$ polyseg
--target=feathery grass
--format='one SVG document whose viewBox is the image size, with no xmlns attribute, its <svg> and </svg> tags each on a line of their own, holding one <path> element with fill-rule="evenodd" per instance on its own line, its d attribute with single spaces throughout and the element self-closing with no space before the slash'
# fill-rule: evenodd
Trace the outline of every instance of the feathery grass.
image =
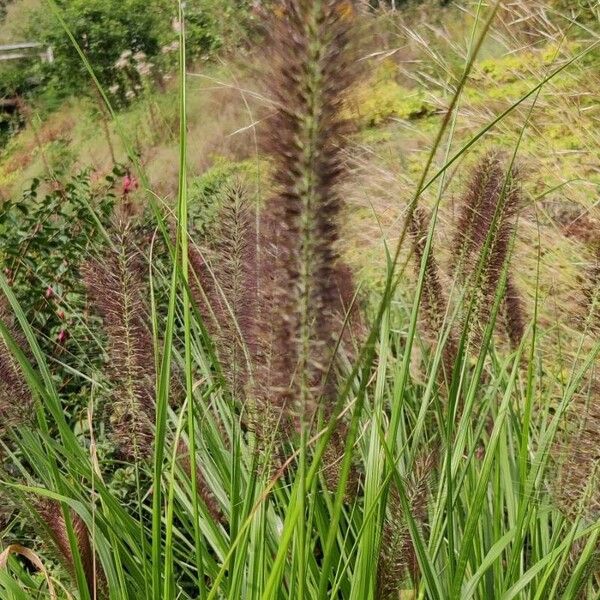
<svg viewBox="0 0 600 600">
<path fill-rule="evenodd" d="M 173 242 L 172 214 L 152 195 L 157 234 L 147 253 L 129 245 L 129 224 L 121 222 L 108 232 L 107 249 L 84 269 L 92 303 L 103 318 L 115 397 L 116 429 L 126 463 L 135 469 L 135 493 L 124 501 L 109 480 L 116 464 L 103 460 L 98 445 L 96 379 L 90 396 L 87 428 L 76 432 L 69 425 L 47 362 L 4 274 L 0 278 L 7 309 L 0 312 L 0 370 L 9 372 L 0 389 L 0 408 L 13 398 L 35 402 L 35 426 L 20 421 L 0 438 L 3 455 L 2 492 L 43 520 L 61 561 L 41 577 L 12 554 L 0 564 L 0 597 L 15 600 L 47 593 L 57 598 L 160 599 L 382 599 L 386 598 L 575 600 L 599 595 L 597 477 L 598 388 L 593 381 L 600 345 L 591 335 L 597 293 L 587 293 L 587 323 L 578 334 L 579 348 L 559 382 L 553 380 L 542 347 L 550 333 L 538 319 L 539 285 L 531 314 L 524 310 L 514 279 L 518 215 L 525 205 L 513 163 L 529 121 L 526 117 L 507 165 L 490 153 L 474 169 L 456 225 L 449 279 L 435 241 L 448 171 L 513 110 L 574 63 L 575 58 L 554 69 L 456 149 L 457 111 L 501 3 L 478 3 L 467 52 L 405 214 L 397 245 L 386 247 L 386 277 L 374 300 L 364 309 L 339 247 L 344 205 L 343 184 L 351 181 L 347 103 L 357 75 L 355 48 L 359 13 L 350 0 L 286 0 L 275 6 L 266 39 L 272 63 L 268 82 L 273 95 L 263 149 L 271 160 L 272 190 L 255 204 L 239 184 L 225 190 L 219 220 L 209 241 L 198 239 L 188 222 L 185 3 L 180 2 L 180 162 Z M 417 268 L 416 277 L 407 275 L 402 263 L 406 245 Z M 563 447 L 569 448 L 560 491 L 555 486 Z M 174 377 L 186 391 L 183 402 L 171 403 Z M 441 183 L 430 214 L 424 205 L 434 183 Z M 567 428 L 577 407 L 585 407 L 578 430 Z M 508 342 L 495 333 L 503 321 Z M 38 553 L 47 561 L 51 550 L 42 545 Z"/>
</svg>

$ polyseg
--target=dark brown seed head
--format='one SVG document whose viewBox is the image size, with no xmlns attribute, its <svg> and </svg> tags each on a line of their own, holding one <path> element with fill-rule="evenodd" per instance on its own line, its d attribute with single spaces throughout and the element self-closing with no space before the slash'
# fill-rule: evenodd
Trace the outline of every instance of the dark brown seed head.
<svg viewBox="0 0 600 600">
<path fill-rule="evenodd" d="M 201 466 L 201 460 L 196 461 L 196 470 L 195 474 L 197 494 L 204 504 L 208 512 L 216 523 L 225 523 L 225 518 L 218 501 L 207 481 Z M 178 445 L 177 452 L 178 458 L 182 469 L 188 478 L 192 478 L 189 447 L 185 441 L 180 440 Z"/>
<path fill-rule="evenodd" d="M 421 314 L 425 332 L 431 341 L 435 343 L 445 323 L 448 300 L 442 282 L 439 268 L 432 245 L 426 260 L 421 299 Z M 409 232 L 411 236 L 414 254 L 414 262 L 417 275 L 419 275 L 425 254 L 429 227 L 429 217 L 423 207 L 417 207 L 414 211 L 409 226 Z M 457 352 L 457 345 L 455 335 L 451 332 L 446 342 L 443 354 L 443 368 L 446 381 L 450 380 Z"/>
<path fill-rule="evenodd" d="M 60 560 L 72 577 L 75 577 L 75 561 L 70 542 L 64 515 L 60 503 L 48 499 L 37 502 L 34 509 L 44 525 Z M 94 597 L 94 589 L 98 592 L 98 587 L 103 585 L 104 579 L 102 574 L 94 563 L 94 556 L 87 527 L 81 517 L 71 510 L 70 517 L 80 559 L 91 596 Z"/>
<path fill-rule="evenodd" d="M 9 428 L 17 425 L 31 422 L 34 418 L 33 409 L 33 400 L 31 392 L 18 362 L 0 334 L 0 437 Z M 0 302 L 0 318 L 15 343 L 22 349 L 26 348 L 26 341 L 20 329 L 15 322 L 15 318 L 6 299 L 2 298 Z"/>
<path fill-rule="evenodd" d="M 148 315 L 145 300 L 146 295 L 145 262 L 140 249 L 135 245 L 130 225 L 122 221 L 114 226 L 113 246 L 105 250 L 102 255 L 87 262 L 83 267 L 82 272 L 89 299 L 96 312 L 102 317 L 104 329 L 107 337 L 110 376 L 113 386 L 111 406 L 111 423 L 115 439 L 124 456 L 136 460 L 149 455 L 152 451 L 156 370 L 152 338 L 148 323 Z"/>
<path fill-rule="evenodd" d="M 470 318 L 474 343 L 478 346 L 490 318 L 494 300 L 510 250 L 512 238 L 515 232 L 517 216 L 522 204 L 521 192 L 516 168 L 507 174 L 502 165 L 501 154 L 491 151 L 476 165 L 466 194 L 463 199 L 455 236 L 452 264 L 460 281 L 468 283 L 470 296 L 475 299 L 475 312 Z M 523 314 L 521 310 L 508 333 L 513 344 L 522 334 Z M 508 298 L 505 293 L 505 307 L 517 308 L 516 287 L 511 283 Z"/>
<path fill-rule="evenodd" d="M 268 79 L 275 107 L 267 122 L 269 131 L 263 138 L 262 148 L 272 158 L 275 193 L 266 207 L 277 230 L 275 261 L 271 268 L 273 290 L 271 296 L 275 309 L 273 314 L 272 395 L 278 405 L 309 421 L 314 414 L 324 387 L 330 387 L 323 380 L 332 358 L 332 348 L 335 344 L 339 292 L 336 285 L 338 222 L 341 204 L 338 185 L 347 174 L 342 155 L 349 124 L 342 116 L 347 93 L 355 78 L 352 38 L 355 6 L 346 0 L 325 0 L 321 2 L 283 0 L 275 9 L 270 31 L 270 62 L 272 69 Z"/>
</svg>

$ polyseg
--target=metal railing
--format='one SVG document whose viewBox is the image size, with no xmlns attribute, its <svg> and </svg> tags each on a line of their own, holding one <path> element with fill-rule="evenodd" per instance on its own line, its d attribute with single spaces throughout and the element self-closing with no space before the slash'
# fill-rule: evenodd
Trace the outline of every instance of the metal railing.
<svg viewBox="0 0 600 600">
<path fill-rule="evenodd" d="M 43 44 L 35 42 L 25 42 L 21 43 L 18 43 L 6 45 L 0 45 L 0 61 L 16 60 L 18 59 L 31 58 L 37 55 L 42 62 L 48 62 L 50 63 L 54 61 L 54 54 L 51 46 L 44 46 Z"/>
</svg>

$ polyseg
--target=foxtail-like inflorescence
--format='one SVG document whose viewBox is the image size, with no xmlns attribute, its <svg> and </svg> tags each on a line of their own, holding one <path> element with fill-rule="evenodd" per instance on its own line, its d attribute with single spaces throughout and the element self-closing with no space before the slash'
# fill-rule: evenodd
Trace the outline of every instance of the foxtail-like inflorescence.
<svg viewBox="0 0 600 600">
<path fill-rule="evenodd" d="M 413 583 L 418 581 L 420 571 L 417 558 L 400 499 L 399 492 L 395 486 L 390 489 L 387 505 L 387 513 L 383 526 L 377 572 L 377 600 L 389 600 L 398 598 L 401 589 L 409 576 Z M 428 502 L 432 470 L 435 465 L 435 452 L 425 451 L 418 456 L 405 491 L 413 518 L 421 527 L 427 522 Z"/>
<path fill-rule="evenodd" d="M 521 296 L 514 282 L 513 277 L 509 274 L 507 278 L 505 293 L 503 300 L 503 315 L 505 328 L 510 345 L 514 351 L 518 348 L 525 334 L 526 323 L 525 320 L 525 313 Z"/>
<path fill-rule="evenodd" d="M 598 442 L 600 435 L 600 386 L 596 372 L 592 370 L 592 377 L 588 385 L 575 395 L 569 411 L 564 443 L 555 445 L 555 457 L 560 466 L 560 474 L 555 494 L 559 505 L 564 513 L 574 518 L 578 514 L 582 513 L 588 518 L 595 520 L 600 516 L 600 453 Z M 588 336 L 595 342 L 600 331 L 600 262 L 592 262 L 586 269 L 583 281 L 583 312 L 582 324 Z"/>
<path fill-rule="evenodd" d="M 275 107 L 268 121 L 268 131 L 263 140 L 263 149 L 272 158 L 275 192 L 266 207 L 277 229 L 274 262 L 270 267 L 273 289 L 273 315 L 271 364 L 272 379 L 268 393 L 282 412 L 296 413 L 300 419 L 311 420 L 322 398 L 330 397 L 334 391 L 334 380 L 328 375 L 338 334 L 339 283 L 337 279 L 339 256 L 336 248 L 339 234 L 338 219 L 342 203 L 338 187 L 346 175 L 343 156 L 344 138 L 348 131 L 348 123 L 342 116 L 346 95 L 356 77 L 351 45 L 356 7 L 348 0 L 299 1 L 282 0 L 276 8 L 271 23 L 269 57 L 272 67 L 269 80 Z"/>
<path fill-rule="evenodd" d="M 594 521 L 600 516 L 600 451 L 597 443 L 600 438 L 600 385 L 594 380 L 586 392 L 576 396 L 571 411 L 570 425 L 573 430 L 567 433 L 567 441 L 562 447 L 554 446 L 560 464 L 560 475 L 556 492 L 558 503 L 564 513 L 574 518 L 579 513 Z"/>
<path fill-rule="evenodd" d="M 7 428 L 29 422 L 33 419 L 33 400 L 31 392 L 16 358 L 2 336 L 0 334 L 0 436 Z M 5 298 L 1 298 L 0 303 L 0 318 L 15 343 L 22 348 L 26 348 L 26 343 L 21 331 L 15 324 L 15 319 Z"/>
<path fill-rule="evenodd" d="M 477 253 L 484 245 L 491 227 L 498 202 L 502 192 L 505 177 L 503 171 L 499 152 L 490 151 L 480 159 L 478 163 L 473 167 L 467 187 L 461 199 L 459 213 L 456 223 L 454 238 L 451 246 L 452 250 L 451 265 L 463 281 L 477 259 Z"/>
<path fill-rule="evenodd" d="M 421 310 L 424 329 L 432 341 L 436 341 L 445 324 L 448 301 L 442 282 L 438 263 L 435 257 L 433 244 L 431 245 L 429 255 L 425 258 L 429 224 L 429 218 L 425 210 L 421 207 L 417 207 L 413 213 L 409 226 L 409 231 L 411 236 L 417 274 L 419 274 L 423 260 L 425 259 L 425 266 L 421 299 Z M 449 381 L 456 358 L 457 346 L 455 336 L 451 330 L 446 341 L 443 352 L 443 365 L 446 381 Z"/>
<path fill-rule="evenodd" d="M 191 480 L 192 476 L 196 478 L 196 487 L 197 493 L 200 499 L 204 504 L 208 512 L 215 523 L 225 523 L 225 518 L 218 501 L 206 480 L 206 478 L 200 463 L 196 460 L 196 472 L 192 475 L 191 468 L 191 463 L 189 447 L 185 441 L 180 440 L 177 449 L 177 456 L 181 467 L 187 477 Z"/>
<path fill-rule="evenodd" d="M 83 277 L 92 306 L 101 317 L 106 334 L 109 359 L 109 369 L 113 390 L 110 404 L 112 428 L 115 440 L 122 454 L 127 458 L 136 460 L 148 456 L 152 451 L 155 387 L 156 377 L 152 338 L 148 323 L 148 314 L 145 302 L 145 262 L 141 251 L 134 243 L 131 222 L 120 220 L 114 225 L 112 245 L 99 256 L 88 261 L 83 268 Z"/>
<path fill-rule="evenodd" d="M 245 388 L 252 369 L 253 337 L 249 334 L 258 307 L 256 262 L 257 248 L 256 220 L 241 181 L 236 181 L 225 189 L 217 224 L 203 250 L 193 246 L 190 250 L 191 278 L 191 292 L 205 326 L 215 341 L 218 357 L 232 395 L 238 401 L 243 401 Z"/>
<path fill-rule="evenodd" d="M 600 334 L 600 232 L 598 236 L 597 246 L 594 250 L 594 254 L 592 259 L 586 268 L 583 280 L 583 307 L 585 314 L 585 322 L 592 333 Z"/>
<path fill-rule="evenodd" d="M 37 502 L 33 508 L 43 524 L 60 561 L 72 577 L 75 578 L 76 568 L 75 559 L 70 541 L 64 514 L 60 504 L 52 500 L 46 499 Z M 70 518 L 73 532 L 82 568 L 91 597 L 98 598 L 104 586 L 104 576 L 96 563 L 88 529 L 82 518 L 74 512 L 70 510 Z"/>
<path fill-rule="evenodd" d="M 502 156 L 497 152 L 488 152 L 475 167 L 467 191 L 462 200 L 453 247 L 452 266 L 460 281 L 466 282 L 475 300 L 473 326 L 474 342 L 480 341 L 482 333 L 489 321 L 495 297 L 506 263 L 509 259 L 511 241 L 515 232 L 517 216 L 522 204 L 518 175 L 515 167 L 507 174 L 502 164 Z M 508 283 L 505 287 L 503 301 L 505 314 L 510 317 L 505 320 L 508 337 L 513 347 L 517 346 L 524 332 L 525 319 L 517 289 L 508 269 Z"/>
</svg>

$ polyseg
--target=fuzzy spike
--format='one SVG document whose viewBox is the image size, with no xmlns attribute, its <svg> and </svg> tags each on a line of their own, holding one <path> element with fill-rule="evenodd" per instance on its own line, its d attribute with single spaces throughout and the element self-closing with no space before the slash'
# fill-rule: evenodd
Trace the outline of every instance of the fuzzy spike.
<svg viewBox="0 0 600 600">
<path fill-rule="evenodd" d="M 274 84 L 275 111 L 270 120 L 270 134 L 263 139 L 263 148 L 273 159 L 276 194 L 266 206 L 278 227 L 277 260 L 274 269 L 274 338 L 272 395 L 282 410 L 295 413 L 308 421 L 315 413 L 320 397 L 330 394 L 331 384 L 322 380 L 331 360 L 336 331 L 335 307 L 338 294 L 335 281 L 335 272 L 339 259 L 336 248 L 341 200 L 337 189 L 346 172 L 342 158 L 343 139 L 349 126 L 340 115 L 345 96 L 354 79 L 350 44 L 354 13 L 354 4 L 346 0 L 326 0 L 319 2 L 282 0 L 271 27 L 271 47 L 274 67 L 269 80 Z"/>
<path fill-rule="evenodd" d="M 501 154 L 497 152 L 488 152 L 475 167 L 467 192 L 463 198 L 461 211 L 458 221 L 454 248 L 458 249 L 453 256 L 452 265 L 461 281 L 468 281 L 476 298 L 476 304 L 473 334 L 475 343 L 480 344 L 482 333 L 488 323 L 495 296 L 505 264 L 509 257 L 511 239 L 515 231 L 517 214 L 522 204 L 520 188 L 518 184 L 518 172 L 514 168 L 507 178 L 502 166 Z M 504 301 L 506 310 L 517 307 L 517 290 L 511 281 L 510 290 L 505 290 Z M 525 321 L 521 311 L 515 316 L 519 321 L 511 324 L 512 329 L 508 333 L 512 344 L 517 344 L 517 337 L 523 333 L 523 328 L 519 331 L 520 325 Z M 488 242 L 484 265 L 480 266 L 481 254 L 486 246 Z"/>
<path fill-rule="evenodd" d="M 584 278 L 583 279 L 584 283 L 582 288 L 583 294 L 583 311 L 585 314 L 585 321 L 592 333 L 600 334 L 600 241 L 598 246 L 595 251 L 594 257 L 586 269 Z"/>
<path fill-rule="evenodd" d="M 124 457 L 136 460 L 148 456 L 152 450 L 155 385 L 155 373 L 152 338 L 146 319 L 147 312 L 144 302 L 144 263 L 140 252 L 133 243 L 131 225 L 124 221 L 119 221 L 114 228 L 114 247 L 106 250 L 100 258 L 90 260 L 83 266 L 83 277 L 93 308 L 101 315 L 107 336 L 111 378 L 114 388 L 111 420 L 115 439 Z"/>
<path fill-rule="evenodd" d="M 555 454 L 561 463 L 556 494 L 558 504 L 565 514 L 573 518 L 582 510 L 586 516 L 594 520 L 600 516 L 600 452 L 598 448 L 598 439 L 600 439 L 600 385 L 593 380 L 587 393 L 577 395 L 570 413 L 573 430 L 568 435 L 564 448 L 556 447 Z"/>
<path fill-rule="evenodd" d="M 388 502 L 388 514 L 383 527 L 381 549 L 378 566 L 377 579 L 377 600 L 385 600 L 397 598 L 407 572 L 409 573 L 413 583 L 417 581 L 420 573 L 417 558 L 407 526 L 397 489 L 392 486 Z M 432 472 L 437 458 L 434 452 L 428 451 L 420 454 L 416 460 L 408 489 L 408 499 L 411 509 L 411 513 L 416 522 L 423 526 L 427 519 L 427 504 Z"/>
<path fill-rule="evenodd" d="M 18 363 L 2 336 L 0 336 L 0 435 L 10 427 L 31 421 L 33 417 L 33 400 L 31 392 Z M 26 341 L 21 331 L 15 324 L 14 319 L 6 299 L 2 298 L 0 302 L 0 320 L 4 323 L 15 343 L 22 348 L 26 348 Z"/>
<path fill-rule="evenodd" d="M 190 250 L 190 261 L 193 272 L 191 291 L 209 332 L 217 340 L 218 354 L 232 394 L 238 400 L 242 400 L 251 365 L 249 345 L 253 338 L 248 335 L 257 305 L 256 248 L 256 229 L 244 187 L 240 181 L 236 181 L 226 189 L 212 245 L 203 254 L 196 249 Z"/>
<path fill-rule="evenodd" d="M 501 193 L 504 177 L 499 153 L 495 151 L 490 151 L 475 165 L 465 193 L 462 199 L 453 242 L 451 248 L 453 249 L 452 264 L 453 269 L 457 270 L 459 277 L 463 279 L 467 270 L 471 267 L 474 256 L 483 246 L 492 223 L 498 198 Z"/>
<path fill-rule="evenodd" d="M 50 500 L 44 500 L 37 503 L 35 511 L 47 529 L 52 543 L 57 551 L 60 560 L 71 575 L 75 578 L 75 563 L 68 534 L 64 515 L 60 503 Z M 97 571 L 88 530 L 82 518 L 74 512 L 70 511 L 71 522 L 88 588 L 92 597 L 96 597 L 94 590 L 102 586 L 104 581 L 103 573 Z"/>
<path fill-rule="evenodd" d="M 503 300 L 503 305 L 505 321 L 505 329 L 512 349 L 516 350 L 519 346 L 525 334 L 525 318 L 522 300 L 519 292 L 510 273 L 507 278 L 505 294 Z"/>
<path fill-rule="evenodd" d="M 208 512 L 216 523 L 225 523 L 225 518 L 218 501 L 208 484 L 199 462 L 196 462 L 196 471 L 195 475 L 196 481 L 196 487 L 198 495 L 206 507 Z M 186 474 L 188 478 L 191 478 L 191 464 L 189 448 L 185 441 L 180 440 L 178 445 L 177 452 L 178 457 L 181 467 Z"/>
<path fill-rule="evenodd" d="M 438 336 L 444 325 L 448 301 L 442 283 L 439 269 L 432 246 L 426 261 L 421 301 L 421 306 L 425 328 L 432 341 L 437 341 Z M 425 254 L 429 225 L 429 218 L 423 207 L 416 207 L 409 225 L 409 231 L 412 239 L 417 275 L 419 274 Z M 446 381 L 450 379 L 457 353 L 457 345 L 455 337 L 451 332 L 446 342 L 443 352 L 443 365 Z"/>
</svg>

